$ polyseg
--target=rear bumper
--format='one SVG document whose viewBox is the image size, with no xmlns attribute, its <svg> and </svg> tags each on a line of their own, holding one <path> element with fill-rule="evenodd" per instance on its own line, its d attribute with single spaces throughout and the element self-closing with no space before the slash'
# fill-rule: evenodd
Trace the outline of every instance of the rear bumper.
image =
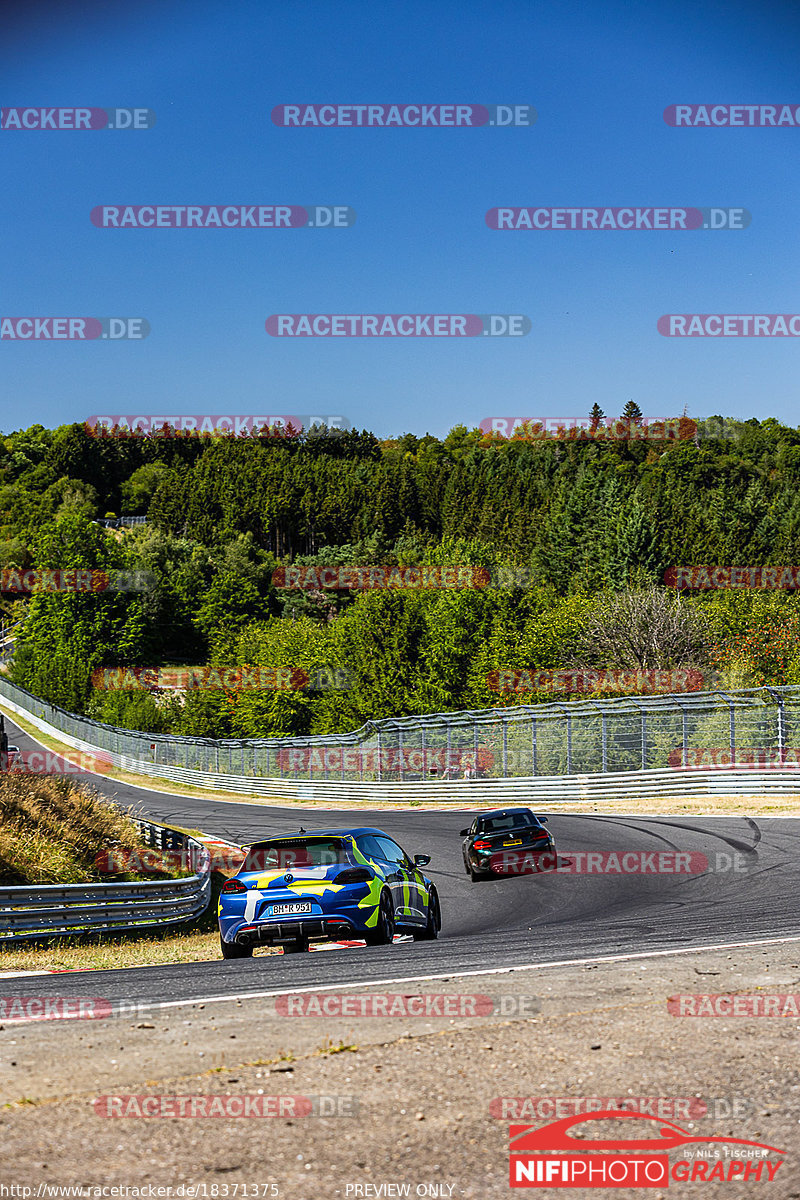
<svg viewBox="0 0 800 1200">
<path fill-rule="evenodd" d="M 340 917 L 312 916 L 312 917 L 288 919 L 280 921 L 259 922 L 239 927 L 232 940 L 238 945 L 268 945 L 301 940 L 329 940 L 345 938 L 364 938 L 363 932 L 356 929 L 347 919 Z"/>
<path fill-rule="evenodd" d="M 518 847 L 495 850 L 480 857 L 481 870 L 488 870 L 495 874 L 525 874 L 533 872 L 554 870 L 558 864 L 557 850 L 554 843 L 543 848 L 539 846 Z"/>
</svg>

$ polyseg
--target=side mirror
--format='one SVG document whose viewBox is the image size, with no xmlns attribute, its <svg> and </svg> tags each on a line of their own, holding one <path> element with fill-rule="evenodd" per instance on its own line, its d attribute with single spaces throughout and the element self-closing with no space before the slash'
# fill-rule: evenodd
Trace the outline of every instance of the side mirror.
<svg viewBox="0 0 800 1200">
<path fill-rule="evenodd" d="M 464 837 L 469 836 L 469 832 L 470 832 L 468 828 L 465 828 L 460 831 L 459 835 L 460 837 Z"/>
<path fill-rule="evenodd" d="M 548 818 L 546 816 L 542 816 L 538 818 L 538 819 L 540 823 L 545 824 L 548 822 Z"/>
<path fill-rule="evenodd" d="M 18 746 L 14 745 L 9 745 L 7 748 L 7 754 L 19 754 L 20 750 Z"/>
<path fill-rule="evenodd" d="M 426 854 L 416 854 L 413 859 L 415 867 L 423 867 L 428 865 L 431 860 L 431 856 Z"/>
</svg>

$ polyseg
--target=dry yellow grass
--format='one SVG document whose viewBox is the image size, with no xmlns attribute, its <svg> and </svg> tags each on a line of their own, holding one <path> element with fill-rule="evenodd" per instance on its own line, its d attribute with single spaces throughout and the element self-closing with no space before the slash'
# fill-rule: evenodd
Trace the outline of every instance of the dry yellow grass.
<svg viewBox="0 0 800 1200">
<path fill-rule="evenodd" d="M 59 940 L 48 945 L 11 947 L 0 949 L 0 980 L 4 973 L 35 971 L 104 970 L 132 967 L 221 960 L 219 933 L 216 929 L 207 931 L 180 931 L 149 936 L 143 935 L 97 941 Z M 262 948 L 256 951 L 256 955 L 280 953 L 277 949 Z"/>
<path fill-rule="evenodd" d="M 103 878 L 95 863 L 98 852 L 111 845 L 140 849 L 143 844 L 136 828 L 128 815 L 89 787 L 64 778 L 23 774 L 10 774 L 0 778 L 0 884 L 19 885 L 28 883 L 63 884 L 94 881 Z"/>
</svg>

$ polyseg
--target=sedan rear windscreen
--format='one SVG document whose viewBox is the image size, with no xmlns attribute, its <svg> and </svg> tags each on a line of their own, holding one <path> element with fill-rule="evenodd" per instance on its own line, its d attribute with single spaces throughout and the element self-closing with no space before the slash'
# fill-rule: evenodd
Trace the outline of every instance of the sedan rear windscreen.
<svg viewBox="0 0 800 1200">
<path fill-rule="evenodd" d="M 263 870 L 284 870 L 322 867 L 350 863 L 345 846 L 341 839 L 319 838 L 302 838 L 300 839 L 283 839 L 260 843 L 250 847 L 241 870 L 245 872 Z"/>
<path fill-rule="evenodd" d="M 532 820 L 528 814 L 519 813 L 515 814 L 509 814 L 503 817 L 487 818 L 482 821 L 479 827 L 482 833 L 497 833 L 531 826 L 538 823 Z"/>
</svg>

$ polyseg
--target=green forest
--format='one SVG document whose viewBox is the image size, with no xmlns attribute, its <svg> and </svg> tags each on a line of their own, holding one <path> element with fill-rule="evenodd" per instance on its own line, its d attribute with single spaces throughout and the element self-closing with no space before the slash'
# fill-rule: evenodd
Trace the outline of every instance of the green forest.
<svg viewBox="0 0 800 1200">
<path fill-rule="evenodd" d="M 498 692 L 491 687 L 492 672 L 522 669 L 529 673 L 573 667 L 647 669 L 697 668 L 710 688 L 800 683 L 800 608 L 795 590 L 723 589 L 679 593 L 663 584 L 670 565 L 800 565 L 800 432 L 771 419 L 741 422 L 681 419 L 681 437 L 602 440 L 571 431 L 544 439 L 520 432 L 509 440 L 458 425 L 442 440 L 429 435 L 380 440 L 367 431 L 258 437 L 95 437 L 81 423 L 0 434 L 0 567 L 140 572 L 139 591 L 2 593 L 2 617 L 17 637 L 9 677 L 51 703 L 126 728 L 223 737 L 345 732 L 377 718 L 564 699 L 550 689 Z M 292 689 L 194 689 L 183 695 L 96 687 L 91 677 L 99 668 L 172 666 L 181 664 L 305 671 L 309 685 Z M 349 589 L 276 587 L 272 573 L 287 566 L 481 567 L 482 587 Z M 107 528 L 102 521 L 137 516 L 144 524 Z"/>
</svg>

